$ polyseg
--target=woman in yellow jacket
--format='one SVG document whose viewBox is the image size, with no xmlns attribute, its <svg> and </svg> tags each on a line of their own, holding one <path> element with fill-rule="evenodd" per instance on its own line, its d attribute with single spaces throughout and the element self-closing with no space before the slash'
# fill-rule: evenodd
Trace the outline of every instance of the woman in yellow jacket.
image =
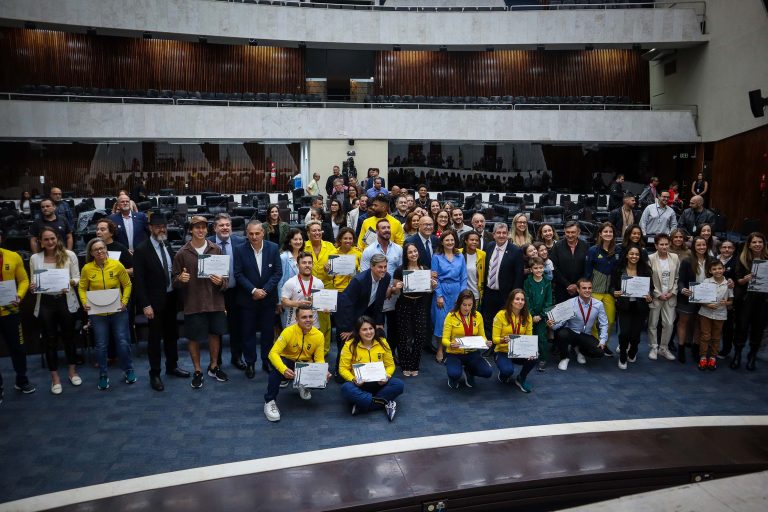
<svg viewBox="0 0 768 512">
<path fill-rule="evenodd" d="M 374 322 L 370 317 L 362 316 L 356 321 L 353 338 L 344 345 L 340 356 L 339 373 L 345 381 L 341 389 L 342 397 L 352 403 L 352 414 L 384 409 L 389 420 L 392 421 L 396 412 L 396 405 L 395 398 L 402 394 L 404 387 L 403 380 L 391 377 L 395 370 L 395 365 L 391 349 L 385 339 L 377 335 Z M 355 365 L 374 362 L 382 362 L 385 368 L 386 378 L 376 382 L 363 382 L 357 379 L 354 370 Z"/>
<path fill-rule="evenodd" d="M 467 272 L 467 286 L 473 293 L 478 305 L 482 302 L 483 284 L 485 276 L 486 253 L 478 248 L 480 244 L 480 236 L 474 229 L 464 234 L 463 239 L 463 249 L 460 249 L 466 264 Z"/>
<path fill-rule="evenodd" d="M 87 299 L 87 292 L 92 291 L 112 289 L 120 289 L 120 311 L 113 313 L 90 315 L 89 318 L 93 331 L 100 374 L 97 386 L 99 390 L 107 390 L 110 386 L 107 370 L 107 346 L 111 332 L 116 342 L 120 366 L 125 373 L 125 383 L 132 384 L 137 380 L 132 364 L 130 349 L 130 328 L 127 307 L 130 297 L 132 286 L 125 267 L 117 260 L 109 259 L 106 246 L 100 238 L 93 238 L 86 247 L 86 263 L 82 269 L 78 290 L 79 297 L 86 311 L 90 309 Z"/>
<path fill-rule="evenodd" d="M 514 364 L 521 365 L 522 369 L 518 376 L 514 379 L 515 384 L 525 393 L 529 393 L 533 390 L 526 380 L 528 375 L 537 363 L 537 359 L 508 358 L 508 346 L 509 336 L 520 335 L 532 335 L 533 321 L 527 307 L 525 295 L 523 289 L 514 289 L 508 296 L 504 310 L 499 311 L 494 318 L 492 338 L 495 349 L 494 358 L 499 369 L 498 380 L 505 384 L 510 382 L 514 374 Z"/>
<path fill-rule="evenodd" d="M 305 251 L 313 255 L 313 266 L 312 275 L 320 279 L 323 283 L 325 289 L 332 289 L 334 285 L 334 278 L 327 273 L 326 268 L 329 258 L 329 256 L 337 253 L 336 247 L 329 242 L 322 240 L 323 235 L 321 222 L 313 220 L 306 224 L 306 229 L 309 240 L 305 244 Z M 324 353 L 327 355 L 330 349 L 331 331 L 331 322 L 329 313 L 318 312 L 318 318 L 320 329 L 325 338 Z"/>
<path fill-rule="evenodd" d="M 485 337 L 482 315 L 476 311 L 476 300 L 472 291 L 466 289 L 461 291 L 451 312 L 447 315 L 443 327 L 442 344 L 446 350 L 446 357 L 445 362 L 448 378 L 448 385 L 453 389 L 458 389 L 461 378 L 467 387 L 474 387 L 474 377 L 490 378 L 493 372 L 491 367 L 478 350 L 472 350 L 462 349 L 456 338 L 471 336 Z M 486 346 L 491 347 L 493 342 L 488 341 Z"/>
<path fill-rule="evenodd" d="M 362 254 L 355 245 L 354 230 L 348 227 L 342 227 L 339 230 L 336 240 L 336 255 L 354 256 L 356 260 L 356 272 L 360 272 L 360 265 Z M 353 276 L 349 275 L 342 275 L 328 274 L 332 276 L 332 288 L 341 292 L 345 290 Z M 325 271 L 330 271 L 330 263 L 326 263 Z"/>
</svg>

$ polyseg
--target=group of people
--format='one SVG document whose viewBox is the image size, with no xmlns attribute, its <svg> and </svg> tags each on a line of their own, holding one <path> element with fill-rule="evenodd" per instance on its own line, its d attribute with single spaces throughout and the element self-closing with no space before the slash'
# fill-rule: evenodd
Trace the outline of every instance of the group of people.
<svg viewBox="0 0 768 512">
<path fill-rule="evenodd" d="M 69 269 L 70 287 L 36 294 L 35 314 L 40 323 L 53 394 L 63 391 L 57 368 L 59 336 L 65 349 L 70 384 L 82 385 L 75 361 L 73 312 L 97 306 L 88 292 L 114 289 L 115 312 L 89 315 L 99 368 L 98 389 L 110 388 L 107 354 L 110 338 L 114 340 L 125 383 L 137 382 L 130 355 L 133 310 L 147 317 L 151 388 L 162 392 L 162 357 L 167 375 L 191 379 L 191 387 L 200 390 L 206 377 L 222 383 L 229 378 L 222 368 L 222 336 L 229 333 L 231 365 L 253 380 L 258 362 L 268 375 L 263 411 L 270 422 L 281 419 L 276 396 L 296 377 L 297 363 L 325 363 L 335 343 L 336 353 L 326 379 L 336 378 L 354 414 L 381 409 L 391 421 L 405 381 L 393 376 L 398 364 L 405 379 L 418 377 L 423 349 L 432 345 L 438 362 L 445 365 L 449 388 L 474 387 L 476 378 L 491 378 L 496 364 L 498 381 L 531 393 L 530 371 L 545 371 L 553 358 L 564 372 L 574 356 L 579 364 L 618 353 L 618 367 L 625 371 L 637 359 L 641 334 L 647 328 L 650 359 L 686 361 L 688 346 L 700 370 L 716 370 L 718 358 L 731 357 L 730 368 L 739 369 L 747 340 L 746 369 L 754 370 L 766 317 L 766 294 L 751 289 L 753 261 L 768 259 L 765 235 L 752 232 L 740 252 L 730 240 L 717 241 L 698 195 L 679 219 L 670 214 L 665 191 L 639 214 L 634 208 L 635 198 L 629 194 L 598 229 L 593 245 L 582 239 L 578 222 L 566 222 L 561 240 L 554 225 L 541 224 L 534 233 L 524 212 L 487 230 L 484 214 L 475 212 L 467 225 L 461 206 L 430 199 L 426 186 L 418 186 L 413 195 L 394 186 L 387 190 L 381 176 L 368 176 L 369 190 L 346 182 L 335 167 L 329 202 L 316 201 L 303 230 L 281 221 L 277 205 L 268 207 L 266 221 L 249 220 L 244 237 L 233 234 L 230 216 L 223 212 L 214 217 L 211 236 L 207 217 L 195 215 L 188 221 L 191 239 L 175 253 L 167 244 L 167 218 L 133 212 L 127 195 L 119 196 L 117 213 L 96 223 L 97 236 L 86 245 L 86 263 L 81 270 L 64 230 L 44 211 L 29 269 Z M 35 292 L 35 278 L 30 282 L 19 254 L 2 249 L 3 281 L 16 281 L 16 299 L 0 309 L 0 327 L 11 352 L 18 390 L 28 394 L 36 389 L 27 379 L 24 350 L 19 338 L 19 303 L 28 291 Z M 507 344 L 519 334 L 538 337 L 537 357 L 511 357 Z M 206 255 L 230 255 L 227 275 L 199 274 L 198 261 Z M 184 312 L 183 332 L 194 368 L 189 372 L 179 366 L 177 310 Z M 362 382 L 354 371 L 356 364 L 382 362 L 387 376 L 376 382 Z M 404 275 L 415 270 L 429 270 L 431 291 L 406 291 Z M 713 283 L 717 290 L 715 303 L 691 302 L 692 283 Z M 647 295 L 629 297 L 623 291 L 622 282 L 636 276 L 651 278 Z M 313 308 L 313 293 L 324 289 L 338 292 L 335 310 Z M 355 272 L 334 274 L 333 259 L 353 255 Z M 555 321 L 549 314 L 554 306 L 569 301 L 572 314 Z M 464 347 L 461 339 L 476 335 L 487 341 L 483 349 Z M 210 352 L 207 368 L 201 365 L 201 343 L 206 343 Z M 311 389 L 297 387 L 301 399 L 311 399 Z M 617 347 L 609 347 L 613 330 L 619 332 Z"/>
</svg>

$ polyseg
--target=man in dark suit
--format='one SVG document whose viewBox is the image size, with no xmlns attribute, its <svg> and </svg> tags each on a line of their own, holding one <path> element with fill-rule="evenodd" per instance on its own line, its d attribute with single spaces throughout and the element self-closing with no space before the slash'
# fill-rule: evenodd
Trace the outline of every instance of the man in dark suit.
<svg viewBox="0 0 768 512">
<path fill-rule="evenodd" d="M 391 277 L 387 271 L 387 257 L 378 253 L 371 257 L 369 269 L 354 276 L 345 290 L 338 295 L 337 312 L 335 316 L 337 332 L 337 356 L 336 367 L 338 371 L 339 356 L 344 343 L 353 337 L 355 322 L 363 315 L 371 317 L 374 321 L 378 332 L 384 330 L 384 317 L 383 306 L 387 290 L 390 285 Z"/>
<path fill-rule="evenodd" d="M 246 227 L 248 242 L 234 249 L 234 271 L 238 286 L 237 304 L 241 309 L 242 321 L 241 326 L 243 337 L 243 353 L 246 365 L 246 376 L 250 379 L 255 378 L 256 346 L 256 331 L 260 332 L 260 339 L 262 363 L 262 369 L 268 372 L 268 355 L 274 340 L 274 324 L 278 299 L 277 286 L 282 275 L 282 267 L 277 244 L 264 240 L 265 233 L 261 221 L 251 220 Z"/>
<path fill-rule="evenodd" d="M 117 226 L 116 240 L 126 246 L 133 255 L 135 248 L 149 237 L 148 222 L 147 216 L 144 213 L 131 211 L 131 199 L 125 194 L 119 196 L 117 201 L 119 212 L 108 216 Z"/>
<path fill-rule="evenodd" d="M 241 236 L 232 234 L 231 217 L 226 213 L 220 213 L 215 216 L 213 226 L 215 234 L 207 239 L 220 247 L 223 255 L 230 255 L 230 276 L 228 287 L 224 294 L 230 345 L 231 361 L 232 366 L 242 371 L 246 370 L 246 366 L 242 359 L 242 341 L 240 308 L 236 304 L 237 290 L 237 283 L 234 277 L 234 251 L 238 247 L 246 244 L 246 239 Z M 221 354 L 221 349 L 217 364 L 222 367 Z"/>
<path fill-rule="evenodd" d="M 430 216 L 426 215 L 419 219 L 418 233 L 409 237 L 404 241 L 407 243 L 413 243 L 416 247 L 419 253 L 419 264 L 431 269 L 431 259 L 435 249 L 439 243 L 439 239 L 433 235 L 434 227 L 434 222 Z"/>
<path fill-rule="evenodd" d="M 522 252 L 508 240 L 509 227 L 501 221 L 494 224 L 494 244 L 489 245 L 486 251 L 486 266 L 487 270 L 484 283 L 484 295 L 482 305 L 482 313 L 486 332 L 492 332 L 493 320 L 498 311 L 503 309 L 509 293 L 514 289 L 523 288 L 523 261 Z"/>
<path fill-rule="evenodd" d="M 187 379 L 191 373 L 178 367 L 178 357 L 177 344 L 178 336 L 177 311 L 177 293 L 172 284 L 172 265 L 174 254 L 166 245 L 167 235 L 167 221 L 161 213 L 152 216 L 150 227 L 151 237 L 137 246 L 133 256 L 133 265 L 134 277 L 133 282 L 135 303 L 148 320 L 148 356 L 150 364 L 150 386 L 157 391 L 163 391 L 164 386 L 160 376 L 161 354 L 161 338 L 164 342 L 166 374 Z"/>
<path fill-rule="evenodd" d="M 584 276 L 586 258 L 589 247 L 587 243 L 579 239 L 580 229 L 577 221 L 568 221 L 564 228 L 564 238 L 557 242 L 549 253 L 550 259 L 554 265 L 553 288 L 555 303 L 563 302 L 577 295 L 578 291 L 577 281 Z"/>
<path fill-rule="evenodd" d="M 634 210 L 635 202 L 635 196 L 630 192 L 625 192 L 623 199 L 623 204 L 619 207 L 612 210 L 609 214 L 609 220 L 614 226 L 616 231 L 615 236 L 619 238 L 623 237 L 624 232 L 628 226 L 627 221 L 631 224 L 638 224 L 640 216 L 639 213 Z"/>
<path fill-rule="evenodd" d="M 617 174 L 615 181 L 611 185 L 609 192 L 608 208 L 612 210 L 620 207 L 625 194 L 625 192 L 623 188 L 624 176 L 623 174 Z"/>
<path fill-rule="evenodd" d="M 489 232 L 485 229 L 486 219 L 482 213 L 475 213 L 471 219 L 471 224 L 473 228 L 480 236 L 480 242 L 479 249 L 487 252 L 489 246 L 494 243 L 494 239 L 493 234 Z"/>
</svg>

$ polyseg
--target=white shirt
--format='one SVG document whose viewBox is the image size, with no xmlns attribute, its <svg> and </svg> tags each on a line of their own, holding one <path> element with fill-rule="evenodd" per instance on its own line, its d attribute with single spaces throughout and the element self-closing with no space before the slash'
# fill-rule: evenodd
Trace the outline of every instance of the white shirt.
<svg viewBox="0 0 768 512">
<path fill-rule="evenodd" d="M 126 235 L 128 242 L 128 247 L 131 251 L 134 248 L 133 241 L 134 232 L 133 219 L 130 213 L 128 217 L 123 216 L 122 218 Z"/>
<path fill-rule="evenodd" d="M 699 310 L 699 315 L 714 320 L 727 320 L 727 307 L 723 304 L 718 304 L 717 309 L 711 309 L 702 304 Z M 733 297 L 733 291 L 727 287 L 727 279 L 723 279 L 722 283 L 718 283 L 712 278 L 707 278 L 702 282 L 715 283 L 717 286 L 716 298 L 719 303 L 722 300 L 727 300 Z"/>
<path fill-rule="evenodd" d="M 193 245 L 192 246 L 196 252 L 200 255 L 202 255 L 204 254 L 206 249 L 207 249 L 207 244 L 204 244 L 204 245 L 198 248 Z"/>
<path fill-rule="evenodd" d="M 295 301 L 304 300 L 305 298 L 299 279 L 301 279 L 300 275 L 296 275 L 287 280 L 284 284 L 281 293 L 281 299 L 284 298 L 288 300 Z M 296 314 L 297 308 L 287 307 L 285 309 L 287 314 L 285 318 L 286 323 L 285 328 L 296 323 Z M 313 276 L 312 280 L 311 289 L 318 290 L 325 289 L 321 279 Z M 313 311 L 313 318 L 314 326 L 319 329 L 319 320 L 317 311 Z M 303 285 L 305 290 L 310 291 L 310 281 L 302 279 Z"/>
<path fill-rule="evenodd" d="M 467 283 L 467 288 L 471 290 L 476 300 L 480 300 L 480 296 L 478 286 L 477 259 L 477 253 L 473 254 L 466 254 Z"/>
<path fill-rule="evenodd" d="M 493 274 L 493 266 L 492 268 L 494 257 L 498 258 L 496 265 L 497 267 L 501 265 L 501 261 L 503 257 L 505 251 L 509 242 L 508 240 L 504 245 L 495 247 L 494 251 L 499 251 L 498 256 L 491 254 L 491 258 L 489 259 L 488 278 L 488 289 L 498 290 L 498 283 L 501 277 L 497 274 L 500 270 L 497 270 L 496 281 L 495 286 L 492 286 L 492 282 L 490 278 Z"/>
<path fill-rule="evenodd" d="M 671 277 L 670 269 L 669 258 L 663 258 L 659 257 L 658 261 L 661 272 L 660 275 L 660 280 L 662 287 L 662 293 L 670 292 L 670 275 Z"/>
<path fill-rule="evenodd" d="M 378 281 L 374 279 L 372 274 L 372 280 L 371 293 L 369 298 L 368 305 L 369 306 L 374 303 L 376 296 L 380 280 Z"/>
<path fill-rule="evenodd" d="M 262 243 L 262 247 L 258 250 L 254 249 L 252 245 L 251 246 L 256 261 L 258 273 L 261 273 L 263 268 L 262 261 L 263 247 L 263 241 Z M 251 294 L 253 294 L 253 292 L 258 288 L 253 288 L 255 289 L 251 290 Z"/>
<path fill-rule="evenodd" d="M 393 278 L 395 269 L 402 265 L 402 256 L 403 252 L 402 247 L 390 241 L 387 245 L 386 253 L 383 249 L 378 241 L 372 245 L 369 246 L 363 251 L 360 265 L 360 272 L 370 269 L 370 261 L 372 256 L 377 253 L 382 254 L 387 257 L 387 271 Z"/>
<path fill-rule="evenodd" d="M 215 242 L 222 250 L 222 254 L 230 255 L 230 270 L 228 284 L 228 289 L 234 288 L 236 285 L 236 280 L 234 277 L 234 259 L 232 238 L 227 239 L 226 242 L 222 240 L 216 234 L 215 238 Z M 226 244 L 224 249 L 222 248 L 222 244 Z"/>
</svg>

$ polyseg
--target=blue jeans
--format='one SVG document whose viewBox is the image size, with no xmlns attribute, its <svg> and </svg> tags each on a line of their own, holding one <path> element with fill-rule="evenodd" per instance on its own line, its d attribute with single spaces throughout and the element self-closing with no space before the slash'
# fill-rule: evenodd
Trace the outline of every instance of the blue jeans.
<svg viewBox="0 0 768 512">
<path fill-rule="evenodd" d="M 498 368 L 501 380 L 506 381 L 514 375 L 514 365 L 521 365 L 522 369 L 519 376 L 521 382 L 525 382 L 527 376 L 537 363 L 538 360 L 534 360 L 519 358 L 510 359 L 505 352 L 495 353 L 494 357 Z"/>
<path fill-rule="evenodd" d="M 343 384 L 341 389 L 342 397 L 349 402 L 355 405 L 360 412 L 365 412 L 377 409 L 381 409 L 383 405 L 377 404 L 372 400 L 375 398 L 391 401 L 403 393 L 404 388 L 404 384 L 402 380 L 395 378 L 390 378 L 388 382 L 382 386 L 378 383 L 366 383 L 359 387 L 352 382 L 347 382 Z"/>
<path fill-rule="evenodd" d="M 270 371 L 268 377 L 268 383 L 267 390 L 264 396 L 265 404 L 276 399 L 279 393 L 280 385 L 284 378 L 283 374 L 282 374 L 270 364 Z M 281 356 L 281 359 L 286 366 L 291 370 L 295 370 L 295 361 L 286 358 Z"/>
<path fill-rule="evenodd" d="M 106 374 L 108 370 L 107 357 L 107 348 L 110 332 L 115 340 L 117 348 L 117 353 L 121 368 L 125 371 L 132 369 L 132 363 L 130 351 L 130 341 L 129 316 L 127 311 L 122 311 L 117 313 L 106 315 L 94 315 L 90 316 L 90 320 L 93 327 L 97 358 L 99 369 L 101 374 Z"/>
<path fill-rule="evenodd" d="M 463 369 L 472 376 L 487 378 L 491 377 L 493 371 L 491 367 L 479 351 L 474 351 L 464 354 L 447 354 L 445 363 L 448 377 L 451 382 L 456 383 L 461 376 Z"/>
</svg>

